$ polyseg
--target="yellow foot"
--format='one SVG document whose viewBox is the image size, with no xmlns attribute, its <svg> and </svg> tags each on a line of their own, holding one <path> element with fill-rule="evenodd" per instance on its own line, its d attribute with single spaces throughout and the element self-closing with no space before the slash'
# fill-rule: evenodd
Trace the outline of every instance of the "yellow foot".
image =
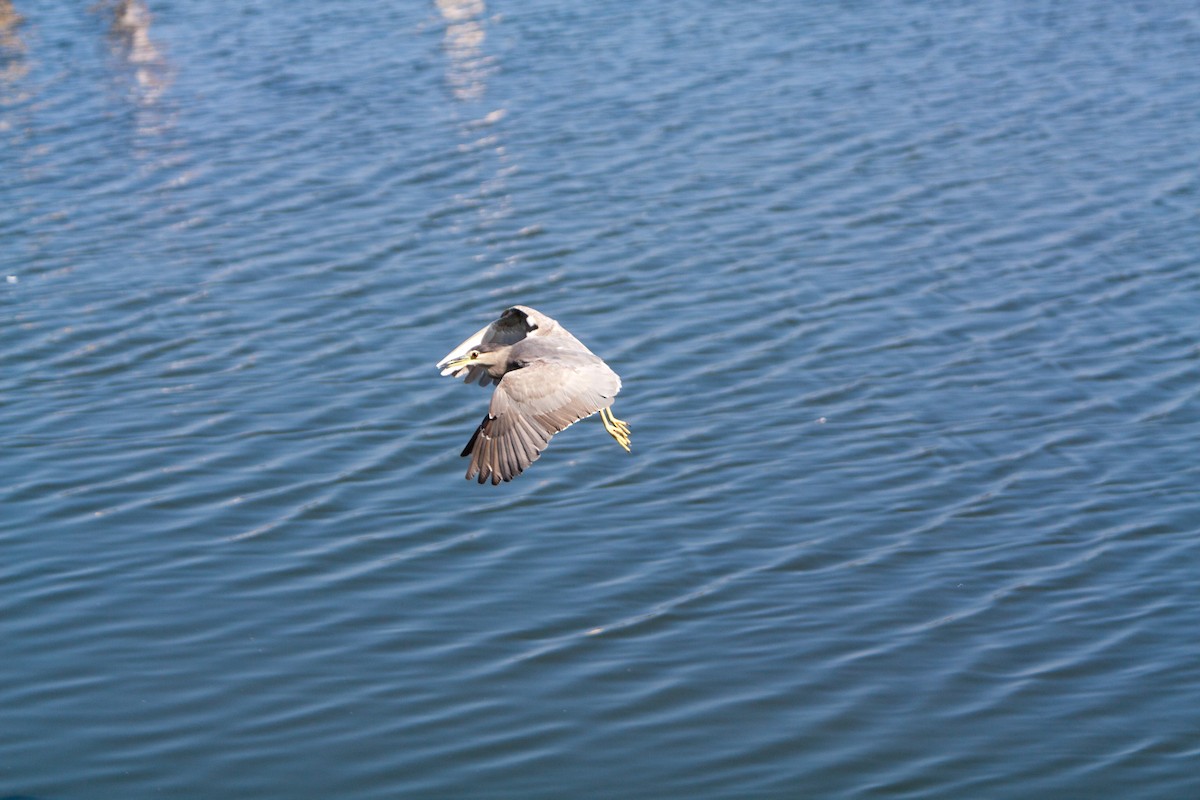
<svg viewBox="0 0 1200 800">
<path fill-rule="evenodd" d="M 600 414 L 603 423 L 607 432 L 628 452 L 630 452 L 630 429 L 627 423 L 615 417 L 608 407 L 601 409 Z"/>
</svg>

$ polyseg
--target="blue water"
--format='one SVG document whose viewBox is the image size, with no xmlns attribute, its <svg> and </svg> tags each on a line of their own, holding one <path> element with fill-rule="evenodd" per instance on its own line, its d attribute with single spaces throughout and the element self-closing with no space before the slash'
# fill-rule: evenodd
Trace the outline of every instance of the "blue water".
<svg viewBox="0 0 1200 800">
<path fill-rule="evenodd" d="M 0 0 L 0 796 L 97 797 L 1178 798 L 1200 796 L 1200 16 L 1193 3 L 653 3 L 478 0 L 69 4 Z M 497 488 L 464 482 L 461 452 L 491 391 L 438 377 L 436 361 L 514 302 L 554 315 L 623 376 L 616 412 L 633 426 L 633 455 L 622 452 L 593 418 L 565 431 L 521 478 Z"/>
</svg>

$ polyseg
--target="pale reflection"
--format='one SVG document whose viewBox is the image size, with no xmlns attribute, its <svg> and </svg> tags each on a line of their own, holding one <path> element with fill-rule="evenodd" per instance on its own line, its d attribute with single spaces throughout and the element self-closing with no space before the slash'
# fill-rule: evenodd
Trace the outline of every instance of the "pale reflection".
<svg viewBox="0 0 1200 800">
<path fill-rule="evenodd" d="M 451 206 L 474 213 L 451 215 L 451 230 L 471 245 L 481 248 L 474 258 L 483 265 L 482 273 L 487 279 L 516 267 L 516 258 L 507 251 L 507 239 L 503 232 L 510 226 L 514 209 L 508 179 L 515 170 L 497 125 L 507 116 L 504 108 L 495 108 L 477 117 L 473 115 L 483 110 L 477 105 L 469 105 L 464 110 L 473 117 L 462 121 L 458 151 L 475 164 L 475 187 L 452 196 Z M 495 58 L 485 54 L 486 23 L 499 21 L 499 17 L 487 18 L 486 0 L 435 0 L 436 7 L 445 23 L 443 48 L 447 58 L 446 83 L 454 99 L 463 103 L 479 103 L 487 92 L 487 80 L 495 68 Z"/>
<path fill-rule="evenodd" d="M 489 60 L 482 54 L 486 36 L 483 20 L 486 9 L 484 0 L 436 0 L 436 4 L 443 18 L 447 23 L 444 40 L 444 47 L 450 60 L 447 80 L 456 99 L 463 101 L 479 100 L 485 92 L 487 75 L 490 65 Z"/>
<path fill-rule="evenodd" d="M 170 84 L 169 70 L 166 60 L 150 36 L 151 14 L 143 0 L 118 0 L 113 8 L 113 19 L 110 29 L 110 38 L 113 54 L 133 67 L 137 101 L 144 106 L 154 105 Z"/>
<path fill-rule="evenodd" d="M 14 83 L 27 74 L 29 69 L 25 56 L 26 49 L 18 31 L 24 19 L 14 10 L 11 0 L 0 0 L 0 80 L 7 84 Z"/>
</svg>

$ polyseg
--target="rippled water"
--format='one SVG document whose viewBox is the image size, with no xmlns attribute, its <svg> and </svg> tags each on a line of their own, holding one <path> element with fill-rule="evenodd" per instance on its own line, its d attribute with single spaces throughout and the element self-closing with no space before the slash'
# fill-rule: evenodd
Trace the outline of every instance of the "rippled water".
<svg viewBox="0 0 1200 800">
<path fill-rule="evenodd" d="M 40 797 L 1184 797 L 1200 795 L 1200 265 L 1200 16 L 1192 3 L 658 3 L 447 0 L 424 4 L 326 2 L 67 4 L 0 0 L 0 793 Z M 517 301 L 555 315 L 624 377 L 616 411 L 633 426 L 634 455 L 625 455 L 592 419 L 563 433 L 523 477 L 499 488 L 464 482 L 460 452 L 487 403 L 487 391 L 439 378 L 434 363 L 462 338 Z"/>
</svg>

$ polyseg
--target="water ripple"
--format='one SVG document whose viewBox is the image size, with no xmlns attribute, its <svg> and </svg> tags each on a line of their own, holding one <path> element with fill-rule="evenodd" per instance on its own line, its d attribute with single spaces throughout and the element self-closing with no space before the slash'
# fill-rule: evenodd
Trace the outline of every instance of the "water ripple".
<svg viewBox="0 0 1200 800">
<path fill-rule="evenodd" d="M 0 367 L 1 584 L 3 785 L 38 796 L 142 793 L 327 796 L 605 796 L 613 778 L 652 797 L 839 796 L 1194 795 L 1195 638 L 1198 384 L 1195 180 L 1197 16 L 1182 4 L 1098 9 L 889 7 L 875 16 L 772 4 L 718 8 L 695 2 L 654 9 L 444 0 L 424 8 L 270 4 L 215 12 L 149 7 L 158 87 L 142 83 L 133 51 L 110 38 L 112 4 L 82 11 L 27 8 L 14 28 L 0 12 L 0 136 L 5 140 L 0 297 L 5 347 Z M 487 391 L 439 379 L 432 365 L 461 338 L 516 301 L 545 308 L 623 374 L 617 411 L 633 425 L 633 454 L 620 452 L 591 419 L 563 432 L 526 476 L 495 490 L 464 481 L 458 452 L 487 404 Z"/>
</svg>

